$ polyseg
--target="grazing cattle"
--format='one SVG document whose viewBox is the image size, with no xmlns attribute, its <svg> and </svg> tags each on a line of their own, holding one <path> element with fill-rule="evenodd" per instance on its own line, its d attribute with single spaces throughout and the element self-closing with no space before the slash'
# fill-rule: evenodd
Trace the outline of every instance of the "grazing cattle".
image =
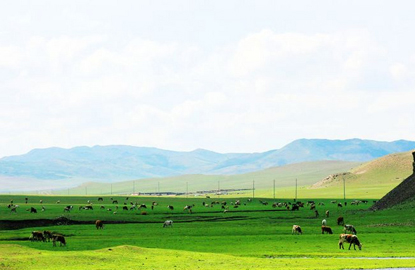
<svg viewBox="0 0 415 270">
<path fill-rule="evenodd" d="M 57 203 L 55 204 L 60 204 L 60 200 L 59 200 L 55 202 Z"/>
<path fill-rule="evenodd" d="M 31 212 L 29 213 L 37 213 L 37 210 L 33 207 L 32 207 L 29 209 L 26 210 Z"/>
<path fill-rule="evenodd" d="M 46 210 L 44 206 L 42 206 L 41 211 L 44 212 Z"/>
<path fill-rule="evenodd" d="M 186 210 L 190 213 L 192 213 L 192 206 L 188 205 L 186 205 L 183 210 L 183 211 L 187 211 Z"/>
<path fill-rule="evenodd" d="M 299 211 L 299 206 L 297 204 L 293 204 L 291 210 L 292 211 L 297 211 L 295 210 Z"/>
<path fill-rule="evenodd" d="M 114 204 L 118 204 L 118 201 L 117 200 L 113 200 L 112 203 Z"/>
<path fill-rule="evenodd" d="M 316 209 L 315 211 L 315 214 L 316 218 L 319 217 L 319 213 Z"/>
<path fill-rule="evenodd" d="M 139 209 L 143 208 L 147 208 L 148 207 L 144 204 L 142 204 L 138 207 Z"/>
<path fill-rule="evenodd" d="M 121 209 L 126 210 L 128 211 L 128 207 L 127 206 L 123 206 L 124 207 Z"/>
<path fill-rule="evenodd" d="M 93 209 L 92 205 L 86 205 L 88 206 L 84 206 L 83 209 L 88 210 L 93 210 Z"/>
<path fill-rule="evenodd" d="M 357 232 L 354 226 L 349 224 L 345 224 L 347 225 L 344 225 L 344 232 L 347 233 L 348 233 L 348 232 L 353 234 L 356 235 L 357 233 Z"/>
<path fill-rule="evenodd" d="M 362 248 L 362 242 L 361 244 L 357 236 L 352 234 L 340 234 L 339 241 L 339 249 L 344 249 L 344 242 L 349 243 L 349 251 L 350 249 L 352 244 L 353 244 L 355 251 L 356 249 L 355 245 L 356 246 L 357 245 L 360 251 Z"/>
<path fill-rule="evenodd" d="M 337 224 L 340 225 L 344 225 L 344 218 L 341 216 L 337 218 Z"/>
<path fill-rule="evenodd" d="M 322 226 L 326 226 L 327 222 L 326 219 L 323 219 L 322 222 Z"/>
<path fill-rule="evenodd" d="M 321 227 L 322 231 L 322 234 L 326 233 L 331 234 L 333 234 L 331 227 L 327 226 L 322 225 L 324 226 Z"/>
<path fill-rule="evenodd" d="M 344 206 L 340 203 L 338 203 L 337 205 L 338 207 L 342 207 Z"/>
<path fill-rule="evenodd" d="M 328 209 L 325 213 L 327 219 L 329 217 L 329 213 L 330 213 Z"/>
<path fill-rule="evenodd" d="M 103 229 L 104 226 L 103 221 L 99 220 L 96 220 L 95 224 L 97 229 Z"/>
<path fill-rule="evenodd" d="M 98 201 L 103 201 L 103 199 L 104 198 L 100 197 L 99 196 Z"/>
<path fill-rule="evenodd" d="M 11 208 L 11 212 L 17 213 L 17 209 L 19 207 L 16 205 L 17 206 L 12 206 Z"/>
<path fill-rule="evenodd" d="M 32 241 L 41 241 L 45 242 L 45 238 L 42 232 L 40 231 L 32 231 L 32 233 L 30 239 Z"/>
<path fill-rule="evenodd" d="M 163 229 L 165 227 L 172 227 L 173 223 L 173 221 L 171 220 L 166 220 L 163 225 Z"/>
<path fill-rule="evenodd" d="M 316 208 L 315 204 L 311 204 L 310 210 L 315 210 Z"/>
<path fill-rule="evenodd" d="M 174 207 L 172 205 L 168 205 L 167 208 L 170 210 L 174 210 Z"/>
<path fill-rule="evenodd" d="M 292 230 L 292 234 L 302 234 L 302 231 L 300 226 L 298 225 L 293 225 Z"/>
<path fill-rule="evenodd" d="M 66 241 L 64 236 L 59 234 L 53 234 L 52 238 L 53 244 L 53 246 L 56 246 L 56 242 L 60 242 L 60 246 L 66 246 Z"/>
<path fill-rule="evenodd" d="M 38 201 L 40 202 L 41 205 L 43 202 L 43 200 Z"/>
<path fill-rule="evenodd" d="M 64 212 L 70 212 L 73 208 L 73 206 L 72 205 L 68 205 L 70 206 L 66 206 L 64 209 Z"/>
<path fill-rule="evenodd" d="M 52 232 L 50 231 L 46 231 L 46 229 L 43 233 L 44 236 L 46 241 L 50 242 L 50 239 L 52 239 Z"/>
</svg>

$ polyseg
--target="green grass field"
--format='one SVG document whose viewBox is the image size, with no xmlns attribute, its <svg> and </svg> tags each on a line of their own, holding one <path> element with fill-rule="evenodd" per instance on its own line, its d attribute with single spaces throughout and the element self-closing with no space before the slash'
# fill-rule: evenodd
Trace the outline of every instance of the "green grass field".
<svg viewBox="0 0 415 270">
<path fill-rule="evenodd" d="M 331 213 L 327 224 L 333 228 L 334 235 L 321 234 L 321 217 L 316 218 L 314 212 L 307 207 L 294 212 L 272 207 L 273 199 L 261 199 L 269 205 L 263 205 L 257 198 L 250 202 L 245 198 L 241 198 L 242 205 L 235 209 L 231 204 L 237 198 L 210 198 L 135 197 L 113 196 L 120 203 L 115 215 L 115 207 L 108 196 L 104 196 L 104 202 L 98 202 L 97 196 L 30 196 L 26 205 L 25 196 L 1 195 L 0 200 L 0 269 L 222 269 L 340 269 L 402 267 L 415 267 L 413 227 L 415 223 L 414 203 L 378 212 L 365 211 L 373 202 L 356 206 L 349 205 L 340 209 L 328 199 L 316 199 L 316 203 L 325 203 L 317 208 L 322 217 L 327 209 Z M 355 225 L 359 238 L 363 244 L 362 250 L 340 250 L 338 246 L 338 237 L 343 228 L 335 223 L 338 216 L 345 217 L 346 222 Z M 53 247 L 51 242 L 32 242 L 27 239 L 33 230 L 50 230 L 65 234 L 67 241 L 67 247 Z M 125 201 L 129 207 L 131 202 L 148 205 L 148 209 L 136 210 L 121 210 Z M 208 207 L 202 206 L 202 202 L 209 203 L 226 201 L 230 207 L 226 214 L 219 205 Z M 291 235 L 292 224 L 301 225 L 304 235 Z M 105 221 L 104 230 L 97 230 L 94 225 L 96 218 Z M 16 213 L 11 213 L 7 206 L 11 201 L 20 205 Z M 79 206 L 85 206 L 88 200 L 92 201 L 94 210 L 78 210 Z M 174 223 L 172 228 L 163 228 L 162 224 L 165 219 L 171 219 Z M 184 205 L 194 205 L 193 214 L 183 211 Z M 67 205 L 74 205 L 74 210 L 64 214 L 63 208 Z M 56 224 L 57 219 L 63 216 L 71 221 Z M 25 210 L 34 207 L 39 211 L 36 215 Z M 158 203 L 153 210 L 149 207 L 154 200 Z M 176 208 L 171 212 L 166 205 L 172 205 Z M 40 211 L 41 206 L 45 207 L 45 212 Z M 285 198 L 274 201 L 287 201 Z"/>
</svg>

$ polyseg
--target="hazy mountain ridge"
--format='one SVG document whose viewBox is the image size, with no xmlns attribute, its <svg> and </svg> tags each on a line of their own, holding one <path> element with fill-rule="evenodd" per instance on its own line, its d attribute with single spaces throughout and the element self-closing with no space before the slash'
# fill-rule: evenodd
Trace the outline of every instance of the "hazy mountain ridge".
<svg viewBox="0 0 415 270">
<path fill-rule="evenodd" d="M 40 179 L 73 179 L 78 178 L 105 181 L 113 181 L 172 176 L 188 174 L 234 174 L 247 173 L 272 167 L 301 162 L 323 160 L 366 161 L 380 157 L 391 153 L 408 151 L 415 148 L 415 142 L 402 140 L 391 142 L 383 142 L 357 139 L 345 140 L 301 139 L 293 142 L 280 149 L 259 153 L 232 153 L 224 154 L 202 149 L 186 152 L 173 151 L 147 147 L 140 147 L 120 145 L 87 147 L 83 146 L 66 149 L 59 148 L 35 149 L 24 155 L 0 158 L 0 177 L 26 177 Z"/>
</svg>

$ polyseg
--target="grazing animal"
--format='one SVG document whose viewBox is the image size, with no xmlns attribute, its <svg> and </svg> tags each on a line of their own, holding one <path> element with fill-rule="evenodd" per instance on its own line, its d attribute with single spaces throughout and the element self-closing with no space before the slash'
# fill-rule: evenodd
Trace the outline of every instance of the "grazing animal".
<svg viewBox="0 0 415 270">
<path fill-rule="evenodd" d="M 347 225 L 344 225 L 344 232 L 347 233 L 347 232 L 351 233 L 355 235 L 357 234 L 357 232 L 354 226 L 349 224 L 345 224 Z"/>
<path fill-rule="evenodd" d="M 38 201 L 40 202 L 41 205 L 43 202 L 43 200 Z"/>
<path fill-rule="evenodd" d="M 30 239 L 32 241 L 41 241 L 45 242 L 45 238 L 42 232 L 40 231 L 32 231 L 32 233 Z"/>
<path fill-rule="evenodd" d="M 12 206 L 11 208 L 11 212 L 17 213 L 17 210 L 18 206 Z"/>
<path fill-rule="evenodd" d="M 103 201 L 103 199 L 104 198 L 100 197 L 99 196 L 98 201 Z"/>
<path fill-rule="evenodd" d="M 319 217 L 319 213 L 318 210 L 315 210 L 315 214 L 316 218 Z"/>
<path fill-rule="evenodd" d="M 52 239 L 52 232 L 50 231 L 46 231 L 46 229 L 43 233 L 44 236 L 46 241 L 50 242 L 50 239 Z"/>
<path fill-rule="evenodd" d="M 128 207 L 127 206 L 123 206 L 124 207 L 121 209 L 126 210 L 128 211 Z"/>
<path fill-rule="evenodd" d="M 173 225 L 173 221 L 171 220 L 166 220 L 163 225 L 163 228 L 168 227 L 172 227 Z"/>
<path fill-rule="evenodd" d="M 337 205 L 338 207 L 342 207 L 344 206 L 340 203 L 338 203 Z"/>
<path fill-rule="evenodd" d="M 302 231 L 300 226 L 298 225 L 293 225 L 292 230 L 292 234 L 302 234 Z"/>
<path fill-rule="evenodd" d="M 72 205 L 68 205 L 70 206 L 66 206 L 64 209 L 64 212 L 70 212 L 73 208 L 73 206 Z"/>
<path fill-rule="evenodd" d="M 53 244 L 53 246 L 56 246 L 56 242 L 60 242 L 60 246 L 66 246 L 66 241 L 64 236 L 59 234 L 53 234 L 52 238 Z"/>
<path fill-rule="evenodd" d="M 96 220 L 95 224 L 97 229 L 103 229 L 104 227 L 103 221 L 99 220 Z"/>
<path fill-rule="evenodd" d="M 324 225 L 320 228 L 322 228 L 322 234 L 326 233 L 325 232 L 329 234 L 333 234 L 332 229 L 328 226 L 324 226 Z"/>
<path fill-rule="evenodd" d="M 327 222 L 326 219 L 323 219 L 322 222 L 322 226 L 326 226 Z"/>
<path fill-rule="evenodd" d="M 29 213 L 37 213 L 37 210 L 33 207 L 32 207 L 29 209 L 26 210 L 31 212 Z"/>
<path fill-rule="evenodd" d="M 174 210 L 174 207 L 171 205 L 169 205 L 167 206 L 169 210 Z"/>
<path fill-rule="evenodd" d="M 341 216 L 337 218 L 337 224 L 340 225 L 344 225 L 344 218 Z"/>
<path fill-rule="evenodd" d="M 112 203 L 114 204 L 118 204 L 118 201 L 117 200 L 113 200 Z"/>
<path fill-rule="evenodd" d="M 356 244 L 358 247 L 360 251 L 362 248 L 362 244 L 359 240 L 357 236 L 352 234 L 340 234 L 339 241 L 339 249 L 344 249 L 344 242 L 349 243 L 349 251 L 350 249 L 352 244 L 353 244 L 355 251 L 356 249 Z"/>
<path fill-rule="evenodd" d="M 88 210 L 93 210 L 93 209 L 92 205 L 87 205 L 83 207 L 83 209 Z"/>
<path fill-rule="evenodd" d="M 183 210 L 183 211 L 187 211 L 186 210 L 190 213 L 192 213 L 192 206 L 190 205 L 186 205 Z"/>
<path fill-rule="evenodd" d="M 327 218 L 328 218 L 330 213 L 328 209 L 325 213 L 326 217 Z"/>
<path fill-rule="evenodd" d="M 293 211 L 297 211 L 295 210 L 299 211 L 299 206 L 297 204 L 293 204 L 292 207 L 291 211 L 292 210 Z"/>
</svg>

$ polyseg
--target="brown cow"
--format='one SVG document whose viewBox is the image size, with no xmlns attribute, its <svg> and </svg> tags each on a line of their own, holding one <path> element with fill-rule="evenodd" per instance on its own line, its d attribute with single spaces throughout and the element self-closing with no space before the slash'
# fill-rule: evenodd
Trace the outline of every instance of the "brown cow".
<svg viewBox="0 0 415 270">
<path fill-rule="evenodd" d="M 344 225 L 344 219 L 341 215 L 339 218 L 338 216 L 337 223 L 339 225 Z"/>
<path fill-rule="evenodd" d="M 60 246 L 66 246 L 66 241 L 64 236 L 59 234 L 53 234 L 52 236 L 53 246 L 56 246 L 56 243 L 57 241 L 60 242 Z"/>
<path fill-rule="evenodd" d="M 97 229 L 103 229 L 104 226 L 103 221 L 99 220 L 96 220 L 95 224 Z"/>
<path fill-rule="evenodd" d="M 340 234 L 339 241 L 339 249 L 344 249 L 343 243 L 346 242 L 346 243 L 350 243 L 349 247 L 349 251 L 350 249 L 352 244 L 353 244 L 355 251 L 356 249 L 355 245 L 356 246 L 357 245 L 360 251 L 362 249 L 362 245 L 356 235 L 350 234 Z"/>
<path fill-rule="evenodd" d="M 43 233 L 44 236 L 46 241 L 50 242 L 50 239 L 54 238 L 52 236 L 52 232 L 50 231 L 46 231 L 46 229 Z"/>
<path fill-rule="evenodd" d="M 326 233 L 325 232 L 329 234 L 333 234 L 331 227 L 327 226 L 322 225 L 324 226 L 321 227 L 322 231 L 322 234 Z"/>
<path fill-rule="evenodd" d="M 41 241 L 45 242 L 45 238 L 42 232 L 40 231 L 32 231 L 32 233 L 29 239 L 32 241 Z"/>
</svg>

